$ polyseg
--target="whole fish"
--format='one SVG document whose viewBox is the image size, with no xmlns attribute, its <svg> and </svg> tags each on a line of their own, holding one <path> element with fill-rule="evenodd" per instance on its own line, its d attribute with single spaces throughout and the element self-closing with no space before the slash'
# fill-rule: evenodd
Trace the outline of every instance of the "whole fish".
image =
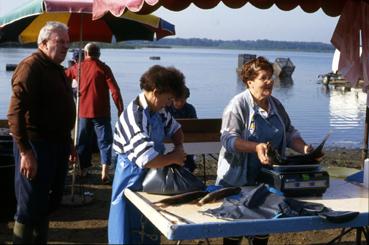
<svg viewBox="0 0 369 245">
<path fill-rule="evenodd" d="M 156 202 L 153 203 L 159 205 L 157 206 L 164 207 L 172 205 L 179 205 L 192 202 L 193 201 L 202 197 L 203 197 L 209 193 L 206 191 L 191 191 L 193 192 L 189 192 L 172 196 L 161 200 Z"/>
<path fill-rule="evenodd" d="M 270 159 L 272 164 L 277 165 L 292 165 L 313 164 L 318 164 L 321 157 L 324 156 L 323 149 L 325 143 L 330 135 L 329 132 L 324 138 L 320 145 L 311 152 L 307 154 L 296 155 L 284 157 L 281 156 L 276 149 L 273 149 L 271 144 L 269 141 L 267 144 L 267 154 Z"/>
<path fill-rule="evenodd" d="M 215 202 L 229 196 L 239 194 L 241 190 L 241 188 L 239 187 L 226 187 L 228 188 L 223 188 L 209 193 L 198 201 L 198 205 L 201 206 L 207 203 L 210 203 Z"/>
</svg>

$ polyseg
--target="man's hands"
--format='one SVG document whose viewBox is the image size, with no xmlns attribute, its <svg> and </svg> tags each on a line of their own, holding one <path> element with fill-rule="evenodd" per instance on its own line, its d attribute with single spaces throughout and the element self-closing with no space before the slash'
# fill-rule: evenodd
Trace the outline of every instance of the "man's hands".
<svg viewBox="0 0 369 245">
<path fill-rule="evenodd" d="M 71 145 L 70 152 L 69 161 L 69 165 L 72 165 L 76 163 L 77 159 L 77 153 L 76 148 L 72 143 Z"/>
<path fill-rule="evenodd" d="M 38 166 L 37 161 L 34 154 L 32 150 L 27 150 L 25 151 L 20 153 L 21 157 L 20 171 L 22 175 L 26 177 L 28 180 L 32 180 L 36 175 L 37 174 Z"/>
</svg>

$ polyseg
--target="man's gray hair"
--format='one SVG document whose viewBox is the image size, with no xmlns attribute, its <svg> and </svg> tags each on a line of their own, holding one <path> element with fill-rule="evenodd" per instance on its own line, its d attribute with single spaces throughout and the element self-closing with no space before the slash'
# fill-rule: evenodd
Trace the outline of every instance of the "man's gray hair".
<svg viewBox="0 0 369 245">
<path fill-rule="evenodd" d="M 88 55 L 94 58 L 99 58 L 100 56 L 100 47 L 94 42 L 90 42 L 86 44 L 84 48 L 84 51 L 87 52 Z"/>
<path fill-rule="evenodd" d="M 38 37 L 38 41 L 37 42 L 39 46 L 44 40 L 45 40 L 49 39 L 52 33 L 58 30 L 68 32 L 68 28 L 64 23 L 53 21 L 49 22 L 47 22 L 45 26 L 40 30 Z"/>
</svg>

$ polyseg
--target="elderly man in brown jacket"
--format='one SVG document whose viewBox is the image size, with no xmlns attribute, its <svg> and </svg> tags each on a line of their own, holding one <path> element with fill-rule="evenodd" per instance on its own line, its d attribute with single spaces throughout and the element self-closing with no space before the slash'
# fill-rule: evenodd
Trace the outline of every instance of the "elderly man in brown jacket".
<svg viewBox="0 0 369 245">
<path fill-rule="evenodd" d="M 15 180 L 15 186 L 17 202 L 17 208 L 13 233 L 13 243 L 47 243 L 48 223 L 48 214 L 60 204 L 62 198 L 65 180 L 68 168 L 68 163 L 73 145 L 71 139 L 71 131 L 74 125 L 75 115 L 75 107 L 73 99 L 71 86 L 64 74 L 64 68 L 59 64 L 65 59 L 69 46 L 68 28 L 63 24 L 58 22 L 48 22 L 41 30 L 38 37 L 38 50 L 20 62 L 12 78 L 12 92 L 8 114 L 9 125 L 15 144 L 14 156 L 16 165 Z"/>
</svg>

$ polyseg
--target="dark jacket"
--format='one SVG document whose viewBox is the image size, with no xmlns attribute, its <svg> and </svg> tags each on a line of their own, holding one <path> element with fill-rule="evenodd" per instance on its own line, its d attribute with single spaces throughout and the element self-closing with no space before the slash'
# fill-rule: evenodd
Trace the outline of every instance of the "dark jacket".
<svg viewBox="0 0 369 245">
<path fill-rule="evenodd" d="M 195 109 L 193 105 L 186 102 L 183 107 L 184 108 L 178 109 L 177 109 L 172 105 L 168 107 L 167 106 L 167 111 L 169 111 L 172 115 L 173 117 L 177 119 L 186 118 L 197 118 L 196 110 Z"/>
<path fill-rule="evenodd" d="M 69 142 L 71 137 L 70 133 L 74 125 L 75 119 L 75 106 L 73 98 L 71 85 L 68 81 L 65 76 L 63 67 L 51 61 L 43 52 L 39 50 L 20 62 L 15 71 L 12 78 L 12 94 L 9 107 L 8 115 L 8 119 L 10 130 L 20 150 L 23 151 L 30 148 L 28 140 L 45 140 L 53 142 Z"/>
</svg>

